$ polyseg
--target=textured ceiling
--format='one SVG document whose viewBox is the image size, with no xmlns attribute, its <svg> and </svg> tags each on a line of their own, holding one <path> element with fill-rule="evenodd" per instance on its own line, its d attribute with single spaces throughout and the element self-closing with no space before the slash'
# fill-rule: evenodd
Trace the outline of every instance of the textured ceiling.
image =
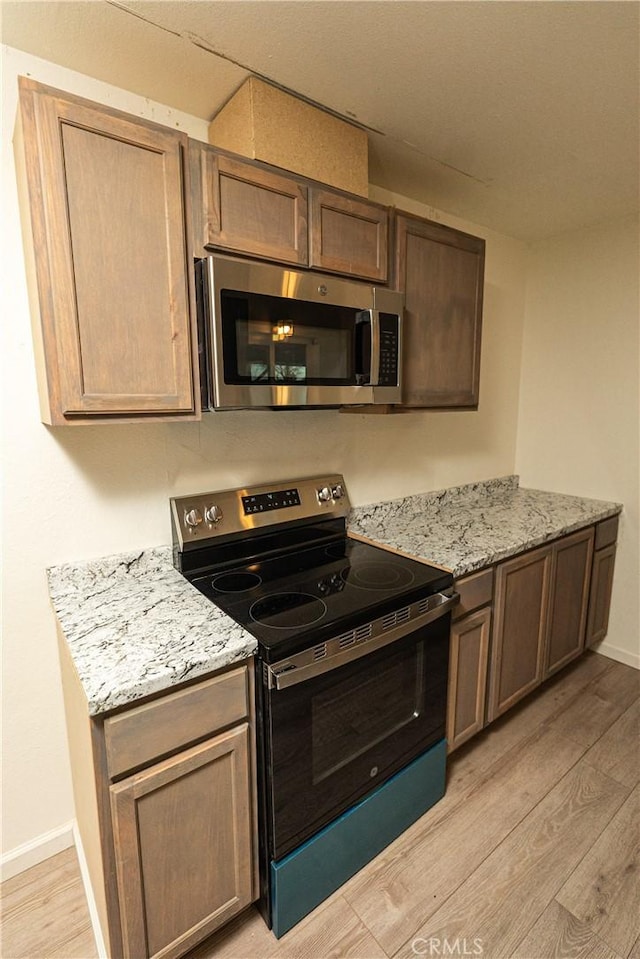
<svg viewBox="0 0 640 959">
<path fill-rule="evenodd" d="M 376 184 L 511 235 L 533 239 L 623 216 L 638 209 L 639 104 L 639 3 L 552 0 L 548 2 L 403 0 L 166 0 L 95 0 L 91 2 L 23 2 L 2 2 L 2 42 L 203 118 L 211 117 L 251 72 L 260 75 L 370 128 L 370 180 Z"/>
</svg>

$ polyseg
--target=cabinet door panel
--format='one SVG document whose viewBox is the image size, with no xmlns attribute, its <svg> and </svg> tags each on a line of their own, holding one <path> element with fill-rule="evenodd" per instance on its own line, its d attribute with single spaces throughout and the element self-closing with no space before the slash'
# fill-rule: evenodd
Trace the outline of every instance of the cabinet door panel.
<svg viewBox="0 0 640 959">
<path fill-rule="evenodd" d="M 375 204 L 312 188 L 310 192 L 311 215 L 310 228 L 310 266 L 384 283 L 387 278 L 388 242 L 388 214 L 386 209 Z"/>
<path fill-rule="evenodd" d="M 491 666 L 491 687 L 488 720 L 493 720 L 539 684 L 542 679 L 551 563 L 551 547 L 544 547 L 497 565 L 496 581 L 494 633 Z"/>
<path fill-rule="evenodd" d="M 294 180 L 219 154 L 214 150 L 203 148 L 201 153 L 203 167 L 202 178 L 206 208 L 204 245 L 252 255 L 257 257 L 303 265 L 308 263 L 307 234 L 307 189 Z"/>
<path fill-rule="evenodd" d="M 249 774 L 248 724 L 243 725 L 110 787 L 123 939 L 127 956 L 178 957 L 252 901 L 252 855 Z"/>
<path fill-rule="evenodd" d="M 615 543 L 594 553 L 588 616 L 586 644 L 589 648 L 604 639 L 607 633 L 612 591 L 616 549 Z"/>
<path fill-rule="evenodd" d="M 186 253 L 183 166 L 186 135 L 150 126 L 100 108 L 24 81 L 20 89 L 35 249 L 35 262 L 53 423 L 82 415 L 194 412 L 193 349 Z"/>
<path fill-rule="evenodd" d="M 402 215 L 396 217 L 396 286 L 405 291 L 405 308 L 403 364 L 403 406 L 408 407 L 478 407 L 484 261 L 484 241 L 436 223 Z"/>
<path fill-rule="evenodd" d="M 545 675 L 552 673 L 580 654 L 584 647 L 586 620 L 594 536 L 593 527 L 566 537 L 554 544 L 549 615 L 549 626 L 545 664 Z"/>
<path fill-rule="evenodd" d="M 491 610 L 486 608 L 453 623 L 451 633 L 451 656 L 449 678 L 447 736 L 449 753 L 484 727 L 485 697 L 491 616 Z"/>
</svg>

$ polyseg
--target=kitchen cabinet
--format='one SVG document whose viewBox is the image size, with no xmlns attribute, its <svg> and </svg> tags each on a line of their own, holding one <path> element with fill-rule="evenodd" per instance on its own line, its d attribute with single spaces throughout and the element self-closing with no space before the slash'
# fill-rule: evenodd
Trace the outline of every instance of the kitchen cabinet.
<svg viewBox="0 0 640 959">
<path fill-rule="evenodd" d="M 388 212 L 386 207 L 346 194 L 260 163 L 233 156 L 201 143 L 192 142 L 190 146 L 196 250 L 217 249 L 234 253 L 385 283 L 388 270 Z"/>
<path fill-rule="evenodd" d="M 255 737 L 252 668 L 246 663 L 112 715 L 88 719 L 84 696 L 63 638 L 60 648 L 77 821 L 107 952 L 112 957 L 180 957 L 257 898 L 257 854 L 255 784 Z"/>
<path fill-rule="evenodd" d="M 495 613 L 488 713 L 489 722 L 502 714 L 547 677 L 578 656 L 584 650 L 594 536 L 593 527 L 589 527 L 499 564 L 496 569 Z"/>
<path fill-rule="evenodd" d="M 447 740 L 449 753 L 455 749 L 482 729 L 485 721 L 485 700 L 491 620 L 491 605 L 493 593 L 493 570 L 488 568 L 456 581 L 456 589 L 460 596 L 460 602 L 454 610 L 451 634 L 447 717 Z"/>
<path fill-rule="evenodd" d="M 388 213 L 387 208 L 364 200 L 312 187 L 310 191 L 310 266 L 381 283 L 386 283 L 388 270 Z"/>
<path fill-rule="evenodd" d="M 544 546 L 498 564 L 496 571 L 496 584 L 488 717 L 488 721 L 494 720 L 540 683 L 542 679 L 547 622 L 552 550 L 551 546 Z"/>
<path fill-rule="evenodd" d="M 474 409 L 478 407 L 485 244 L 483 240 L 435 222 L 399 212 L 395 214 L 395 287 L 405 292 L 405 309 L 403 335 L 403 409 L 422 408 Z"/>
<path fill-rule="evenodd" d="M 187 268 L 186 135 L 20 78 L 20 107 L 16 140 L 17 168 L 30 209 L 30 221 L 23 224 L 34 321 L 34 336 L 43 421 L 54 425 L 120 418 L 197 418 L 199 412 L 195 370 L 197 357 L 191 272 Z"/>
<path fill-rule="evenodd" d="M 593 559 L 585 646 L 590 647 L 602 641 L 607 634 L 613 582 L 618 524 L 618 517 L 616 516 L 597 524 L 595 535 L 595 548 Z"/>
<path fill-rule="evenodd" d="M 249 726 L 245 723 L 110 787 L 115 853 L 125 956 L 180 956 L 253 901 L 249 769 Z"/>
<path fill-rule="evenodd" d="M 232 252 L 303 266 L 308 264 L 307 223 L 307 188 L 293 178 L 226 155 L 200 144 L 193 144 L 192 148 L 199 171 L 202 194 L 194 193 L 194 205 L 202 204 L 203 228 L 202 245 L 207 248 L 219 248 Z"/>
<path fill-rule="evenodd" d="M 549 606 L 548 631 L 546 643 L 544 676 L 548 676 L 578 656 L 584 648 L 594 535 L 592 527 L 562 538 L 553 546 L 551 576 L 551 588 Z"/>
</svg>

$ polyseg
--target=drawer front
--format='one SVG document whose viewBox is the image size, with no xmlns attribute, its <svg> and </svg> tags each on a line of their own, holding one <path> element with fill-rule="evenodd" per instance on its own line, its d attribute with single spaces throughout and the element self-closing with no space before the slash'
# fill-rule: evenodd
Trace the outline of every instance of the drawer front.
<svg viewBox="0 0 640 959">
<path fill-rule="evenodd" d="M 595 550 L 600 549 L 616 542 L 618 529 L 618 516 L 616 515 L 597 524 L 595 535 Z"/>
<path fill-rule="evenodd" d="M 196 685 L 170 694 L 107 719 L 104 725 L 108 770 L 111 779 L 138 768 L 249 716 L 249 695 L 248 668 L 246 665 L 215 677 Z"/>
<path fill-rule="evenodd" d="M 491 602 L 493 594 L 493 569 L 485 569 L 456 581 L 456 589 L 460 595 L 460 602 L 453 610 L 453 619 L 455 620 Z"/>
</svg>

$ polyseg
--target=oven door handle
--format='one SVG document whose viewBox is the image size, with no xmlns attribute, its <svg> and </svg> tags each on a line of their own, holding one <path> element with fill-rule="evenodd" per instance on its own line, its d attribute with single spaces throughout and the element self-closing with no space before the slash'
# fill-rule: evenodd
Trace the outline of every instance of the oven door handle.
<svg viewBox="0 0 640 959">
<path fill-rule="evenodd" d="M 460 601 L 460 595 L 455 591 L 451 596 L 440 592 L 433 598 L 437 600 L 436 604 L 426 612 L 381 634 L 375 636 L 345 650 L 336 653 L 324 659 L 298 666 L 293 665 L 286 660 L 272 665 L 264 664 L 265 673 L 269 688 L 280 690 L 296 685 L 331 671 L 390 644 L 446 615 Z"/>
</svg>

